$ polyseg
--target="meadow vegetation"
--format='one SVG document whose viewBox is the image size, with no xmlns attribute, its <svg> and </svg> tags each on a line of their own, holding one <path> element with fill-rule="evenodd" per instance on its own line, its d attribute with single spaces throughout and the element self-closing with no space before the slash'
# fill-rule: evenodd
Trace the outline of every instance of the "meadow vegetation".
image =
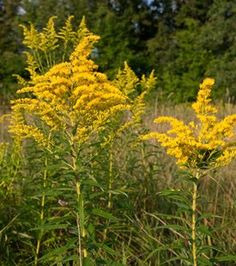
<svg viewBox="0 0 236 266">
<path fill-rule="evenodd" d="M 78 29 L 73 28 L 70 16 L 60 30 L 55 29 L 53 17 L 40 32 L 32 25 L 23 27 L 28 77 L 27 81 L 18 75 L 20 89 L 11 104 L 11 110 L 1 116 L 2 133 L 0 147 L 1 178 L 0 183 L 0 265 L 112 265 L 116 266 L 129 265 L 191 265 L 198 266 L 205 265 L 234 266 L 236 259 L 236 239 L 235 172 L 236 164 L 233 160 L 236 154 L 234 125 L 236 120 L 235 106 L 211 103 L 211 92 L 214 88 L 214 79 L 208 78 L 201 83 L 196 102 L 192 106 L 185 104 L 171 107 L 147 97 L 158 80 L 152 72 L 147 76 L 137 77 L 126 62 L 111 81 L 93 61 L 95 44 L 100 38 L 88 30 L 83 18 Z M 149 106 L 145 106 L 148 98 Z M 166 150 L 173 158 L 166 154 Z"/>
</svg>

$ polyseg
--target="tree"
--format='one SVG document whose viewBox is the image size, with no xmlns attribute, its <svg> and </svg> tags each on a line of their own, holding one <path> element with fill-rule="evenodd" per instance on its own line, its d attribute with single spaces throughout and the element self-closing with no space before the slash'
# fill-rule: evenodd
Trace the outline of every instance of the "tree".
<svg viewBox="0 0 236 266">
<path fill-rule="evenodd" d="M 101 36 L 101 39 L 93 53 L 94 59 L 100 66 L 102 71 L 106 72 L 112 76 L 116 73 L 117 69 L 121 67 L 124 61 L 128 61 L 131 66 L 137 73 L 150 72 L 152 68 L 148 65 L 146 50 L 146 40 L 153 35 L 152 19 L 152 15 L 150 11 L 150 7 L 145 1 L 139 0 L 132 1 L 114 0 L 107 1 L 103 0 L 94 1 L 88 0 L 75 1 L 75 0 L 60 1 L 50 0 L 40 0 L 36 2 L 25 2 L 25 6 L 27 17 L 26 21 L 31 21 L 41 29 L 50 16 L 54 15 L 58 16 L 56 22 L 60 27 L 65 16 L 74 15 L 74 23 L 76 26 L 84 15 L 87 23 L 90 30 Z M 53 9 L 54 13 L 51 12 Z"/>
<path fill-rule="evenodd" d="M 153 55 L 152 59 L 153 63 L 156 67 L 159 78 L 159 88 L 165 96 L 177 102 L 184 101 L 192 101 L 195 97 L 198 84 L 204 76 L 206 71 L 207 65 L 211 57 L 211 51 L 203 46 L 199 35 L 201 34 L 202 28 L 207 22 L 207 11 L 211 4 L 211 1 L 199 1 L 192 0 L 188 1 L 168 1 L 160 5 L 161 1 L 154 1 L 157 7 L 153 10 L 160 10 L 157 19 L 157 31 L 155 37 L 149 40 L 148 43 L 150 54 Z M 157 4 L 159 2 L 159 7 Z"/>
<path fill-rule="evenodd" d="M 215 77 L 217 83 L 216 94 L 217 96 L 226 99 L 224 100 L 235 102 L 236 100 L 236 86 L 235 88 L 236 80 L 235 68 L 236 66 L 236 41 L 235 37 L 236 25 L 236 2 L 232 0 L 231 1 L 227 1 L 215 1 L 209 10 L 208 15 L 209 17 L 208 22 L 203 28 L 201 36 L 202 44 L 206 49 L 211 50 L 212 54 L 212 59 L 207 66 L 206 70 L 206 74 L 210 75 Z"/>
<path fill-rule="evenodd" d="M 23 11 L 20 7 L 20 0 L 14 0 L 10 1 L 0 1 L 0 53 L 1 57 L 0 64 L 0 92 L 1 102 L 5 101 L 5 96 L 10 94 L 12 91 L 16 92 L 16 81 L 12 74 L 17 73 L 22 73 L 23 71 L 24 65 L 22 57 L 20 55 L 22 49 L 21 42 L 18 25 L 19 20 L 21 15 Z"/>
</svg>

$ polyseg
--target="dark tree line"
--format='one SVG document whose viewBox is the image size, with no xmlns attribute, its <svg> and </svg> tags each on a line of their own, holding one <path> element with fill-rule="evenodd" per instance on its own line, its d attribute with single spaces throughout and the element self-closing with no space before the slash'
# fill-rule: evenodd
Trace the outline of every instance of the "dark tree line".
<svg viewBox="0 0 236 266">
<path fill-rule="evenodd" d="M 179 102 L 184 101 L 192 101 L 196 95 L 199 82 L 206 76 L 210 76 L 216 79 L 215 96 L 229 100 L 235 100 L 236 94 L 236 74 L 235 70 L 236 62 L 236 2 L 232 0 L 112 0 L 29 0 L 22 1 L 17 0 L 1 0 L 0 5 L 0 87 L 1 95 L 4 96 L 15 91 L 16 84 L 12 74 L 17 73 L 23 75 L 28 75 L 24 71 L 24 61 L 21 30 L 18 26 L 19 23 L 26 23 L 30 21 L 40 28 L 44 27 L 50 16 L 57 16 L 56 25 L 61 26 L 69 15 L 74 15 L 74 24 L 78 25 L 83 15 L 85 15 L 89 29 L 101 36 L 96 52 L 96 60 L 102 70 L 112 77 L 124 61 L 128 62 L 138 75 L 149 72 L 155 68 L 158 81 L 155 93 L 166 98 Z"/>
</svg>

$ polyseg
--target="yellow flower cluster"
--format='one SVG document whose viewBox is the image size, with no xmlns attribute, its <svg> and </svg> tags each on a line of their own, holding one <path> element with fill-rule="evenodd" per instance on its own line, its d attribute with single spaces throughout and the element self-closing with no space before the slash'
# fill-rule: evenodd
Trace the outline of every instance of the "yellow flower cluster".
<svg viewBox="0 0 236 266">
<path fill-rule="evenodd" d="M 135 92 L 135 88 L 139 82 L 139 80 L 138 78 L 126 62 L 124 64 L 124 68 L 119 70 L 114 81 L 114 84 L 118 86 L 122 92 L 123 91 L 126 95 L 130 95 Z"/>
<path fill-rule="evenodd" d="M 215 114 L 217 111 L 216 107 L 210 104 L 211 100 L 210 95 L 212 87 L 215 83 L 214 79 L 206 78 L 200 85 L 200 89 L 198 93 L 197 101 L 192 106 L 199 121 L 198 123 L 191 122 L 188 124 L 184 124 L 184 122 L 172 117 L 160 117 L 154 120 L 155 123 L 166 123 L 170 125 L 170 129 L 165 133 L 153 132 L 144 136 L 144 139 L 156 138 L 160 142 L 162 146 L 166 148 L 168 154 L 174 156 L 177 160 L 178 165 L 182 167 L 194 169 L 196 168 L 201 169 L 205 169 L 211 167 L 216 167 L 226 165 L 236 156 L 236 144 L 233 140 L 234 134 L 234 128 L 236 124 L 236 114 L 231 115 L 219 122 Z"/>
<path fill-rule="evenodd" d="M 156 82 L 156 78 L 153 70 L 147 78 L 144 74 L 140 80 L 133 71 L 125 61 L 123 69 L 119 70 L 113 83 L 121 91 L 128 97 L 132 103 L 130 109 L 131 116 L 129 117 L 132 118 L 128 121 L 120 128 L 119 132 L 123 131 L 123 130 L 140 124 L 143 115 L 145 111 L 145 97 L 148 92 L 155 86 Z"/>
<path fill-rule="evenodd" d="M 72 52 L 68 61 L 55 65 L 45 73 L 41 75 L 32 76 L 32 79 L 28 86 L 18 90 L 18 94 L 25 94 L 28 96 L 12 101 L 13 121 L 9 131 L 18 136 L 27 137 L 32 137 L 39 143 L 45 145 L 46 140 L 40 128 L 45 128 L 52 132 L 61 132 L 65 131 L 72 136 L 77 141 L 82 142 L 86 140 L 91 132 L 95 132 L 107 121 L 118 112 L 130 109 L 130 101 L 126 95 L 114 84 L 107 79 L 106 75 L 97 71 L 97 66 L 89 57 L 93 48 L 94 43 L 100 38 L 89 32 L 85 27 L 84 21 L 80 27 L 80 32 L 82 32 L 81 38 L 78 44 Z M 23 113 L 25 116 L 18 115 Z"/>
<path fill-rule="evenodd" d="M 55 29 L 55 25 L 54 21 L 56 17 L 55 16 L 50 18 L 46 26 L 39 32 L 32 23 L 28 27 L 22 24 L 24 38 L 23 43 L 28 49 L 24 52 L 26 56 L 27 65 L 28 65 L 27 69 L 29 73 L 31 78 L 35 78 L 38 74 L 42 74 L 46 73 L 49 69 L 58 63 L 63 62 L 68 59 L 68 57 L 83 37 L 88 36 L 89 38 L 90 34 L 87 28 L 85 22 L 85 18 L 83 18 L 81 22 L 78 30 L 73 30 L 72 20 L 73 16 L 68 17 L 66 21 L 64 26 L 58 31 Z M 18 76 L 20 82 L 25 81 L 20 77 Z"/>
</svg>

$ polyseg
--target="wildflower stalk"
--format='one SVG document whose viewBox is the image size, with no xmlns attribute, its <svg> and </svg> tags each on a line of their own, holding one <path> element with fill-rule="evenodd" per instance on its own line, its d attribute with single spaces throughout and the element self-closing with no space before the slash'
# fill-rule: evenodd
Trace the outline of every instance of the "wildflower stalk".
<svg viewBox="0 0 236 266">
<path fill-rule="evenodd" d="M 73 170 L 75 177 L 76 181 L 75 182 L 76 187 L 77 203 L 76 220 L 78 236 L 78 244 L 79 262 L 79 266 L 83 266 L 83 257 L 87 257 L 87 249 L 84 247 L 82 250 L 82 239 L 86 236 L 85 232 L 84 223 L 84 203 L 83 196 L 81 190 L 81 183 L 78 176 L 77 175 L 77 160 L 78 158 L 75 145 L 71 139 L 72 146 L 71 144 L 71 158 L 72 162 L 71 166 Z"/>
<path fill-rule="evenodd" d="M 80 220 L 79 213 L 77 210 L 76 217 L 77 228 L 78 236 L 79 252 L 79 265 L 82 266 L 83 264 L 82 255 L 83 257 L 82 250 L 82 246 L 81 235 L 81 231 Z M 79 210 L 80 208 L 80 193 L 81 195 L 80 188 L 80 183 L 78 182 L 76 182 L 76 186 L 77 200 L 77 206 Z"/>
<path fill-rule="evenodd" d="M 145 181 L 144 188 L 144 209 L 147 210 L 147 202 L 148 186 L 148 182 L 147 175 L 144 175 L 144 183 Z M 147 170 L 147 167 L 145 159 L 145 154 L 144 145 L 142 144 L 141 148 L 141 152 L 142 164 L 145 170 L 146 168 Z"/>
<path fill-rule="evenodd" d="M 112 154 L 113 141 L 110 145 L 109 154 L 109 173 L 108 190 L 109 190 L 108 195 L 108 209 L 111 209 L 112 205 L 112 194 L 111 192 L 113 180 L 113 152 Z"/>
<path fill-rule="evenodd" d="M 108 199 L 107 206 L 108 210 L 111 210 L 112 206 L 112 194 L 111 189 L 112 191 L 113 177 L 113 154 L 112 150 L 113 146 L 113 138 L 109 146 L 109 166 L 108 183 Z M 105 228 L 103 234 L 103 240 L 105 241 L 107 237 L 107 228 Z"/>
<path fill-rule="evenodd" d="M 193 266 L 197 266 L 197 253 L 196 236 L 196 215 L 197 197 L 197 181 L 199 179 L 199 174 L 197 171 L 196 178 L 196 179 L 198 179 L 193 181 L 192 201 L 192 221 L 191 226 L 192 234 L 192 252 L 193 262 Z"/>
<path fill-rule="evenodd" d="M 36 60 L 40 73 L 43 73 L 44 72 L 44 68 L 42 62 L 41 57 L 38 52 L 39 51 L 35 51 L 34 50 L 33 55 Z"/>
<path fill-rule="evenodd" d="M 41 226 L 44 220 L 45 214 L 44 216 L 45 210 L 45 199 L 46 197 L 45 190 L 47 186 L 48 167 L 48 166 L 48 159 L 45 155 L 44 164 L 43 181 L 43 188 L 41 202 L 40 220 Z M 39 234 L 36 246 L 35 263 L 35 265 L 38 265 L 38 262 L 41 245 L 41 242 L 43 234 L 43 230 L 41 227 Z"/>
<path fill-rule="evenodd" d="M 44 57 L 46 61 L 46 64 L 49 69 L 50 66 L 49 59 L 48 55 L 46 51 L 44 51 Z"/>
</svg>

